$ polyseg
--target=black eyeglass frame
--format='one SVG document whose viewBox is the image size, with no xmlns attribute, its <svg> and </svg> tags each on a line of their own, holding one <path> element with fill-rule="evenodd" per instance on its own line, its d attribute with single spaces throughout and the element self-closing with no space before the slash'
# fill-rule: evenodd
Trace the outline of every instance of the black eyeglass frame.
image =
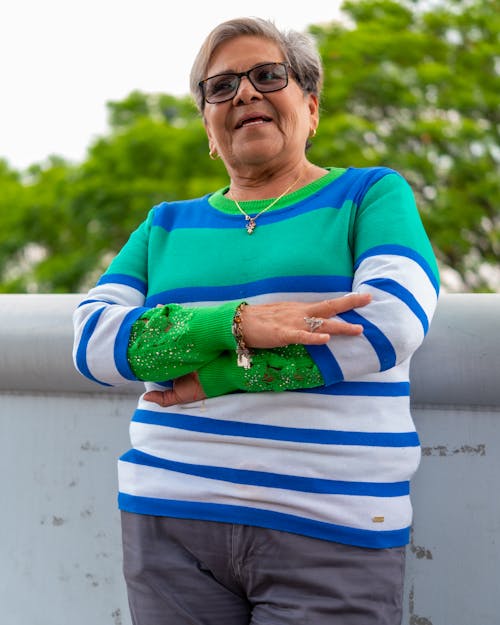
<svg viewBox="0 0 500 625">
<path fill-rule="evenodd" d="M 267 62 L 255 66 L 244 72 L 223 72 L 206 78 L 198 83 L 202 95 L 205 102 L 211 104 L 216 104 L 225 102 L 231 100 L 237 93 L 243 77 L 247 77 L 254 88 L 260 93 L 269 93 L 281 90 L 288 86 L 290 65 L 286 62 Z M 276 88 L 266 89 L 262 89 L 255 84 L 250 74 L 261 68 L 269 65 L 274 66 L 278 65 L 283 67 L 285 71 L 284 80 L 285 80 L 285 84 Z M 231 95 L 221 100 L 212 101 L 208 100 L 206 94 L 205 85 L 208 81 L 221 76 L 228 76 L 237 78 L 237 83 L 235 88 Z"/>
</svg>

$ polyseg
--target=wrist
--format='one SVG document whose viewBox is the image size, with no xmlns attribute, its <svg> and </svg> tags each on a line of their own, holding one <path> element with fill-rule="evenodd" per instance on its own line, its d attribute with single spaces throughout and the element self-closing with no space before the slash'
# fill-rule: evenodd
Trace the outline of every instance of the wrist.
<svg viewBox="0 0 500 625">
<path fill-rule="evenodd" d="M 232 324 L 232 333 L 236 343 L 237 365 L 245 369 L 251 368 L 252 364 L 252 355 L 245 342 L 242 329 L 242 314 L 243 308 L 247 306 L 247 302 L 242 302 L 237 307 L 234 314 Z"/>
<path fill-rule="evenodd" d="M 237 302 L 229 302 L 218 306 L 213 306 L 198 308 L 195 313 L 191 321 L 191 328 L 193 335 L 196 339 L 197 345 L 201 348 L 209 348 L 212 350 L 222 351 L 235 349 L 235 338 L 232 331 L 232 325 L 234 320 L 235 312 L 240 304 Z"/>
</svg>

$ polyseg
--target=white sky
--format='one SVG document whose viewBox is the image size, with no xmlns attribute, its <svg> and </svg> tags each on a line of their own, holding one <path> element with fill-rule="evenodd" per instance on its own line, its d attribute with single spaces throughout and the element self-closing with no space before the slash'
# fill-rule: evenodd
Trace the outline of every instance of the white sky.
<svg viewBox="0 0 500 625">
<path fill-rule="evenodd" d="M 305 30 L 308 25 L 327 22 L 338 18 L 341 0 L 300 0 L 253 0 L 247 3 L 230 0 L 187 1 L 182 0 L 12 0 L 0 0 L 0 158 L 5 158 L 13 168 L 22 169 L 55 153 L 76 162 L 82 160 L 90 141 L 107 131 L 106 101 L 122 99 L 134 89 L 180 95 L 189 93 L 188 76 L 194 56 L 207 33 L 221 21 L 240 16 L 256 16 L 273 19 L 278 27 Z"/>
</svg>

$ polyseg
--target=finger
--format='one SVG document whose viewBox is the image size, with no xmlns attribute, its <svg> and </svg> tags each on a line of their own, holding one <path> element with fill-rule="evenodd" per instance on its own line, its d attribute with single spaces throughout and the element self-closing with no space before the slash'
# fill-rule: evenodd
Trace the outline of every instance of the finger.
<svg viewBox="0 0 500 625">
<path fill-rule="evenodd" d="M 313 316 L 330 317 L 336 314 L 364 306 L 371 302 L 372 296 L 368 293 L 351 293 L 344 296 L 328 300 L 325 300 L 312 305 L 309 310 Z"/>
<path fill-rule="evenodd" d="M 155 403 L 163 407 L 167 407 L 178 403 L 178 398 L 173 390 L 167 390 L 163 391 L 151 391 L 144 394 L 143 397 L 144 400 L 150 402 Z"/>
<path fill-rule="evenodd" d="M 321 332 L 318 330 L 314 332 L 306 331 L 297 331 L 291 341 L 299 344 L 308 345 L 320 345 L 326 343 L 335 335 L 357 336 L 363 333 L 364 329 L 361 324 L 352 324 L 347 322 L 331 319 L 333 320 L 326 320 L 321 326 Z"/>
<path fill-rule="evenodd" d="M 290 334 L 290 338 L 283 344 L 291 344 L 314 345 L 321 345 L 326 343 L 330 340 L 331 336 L 330 334 L 322 332 L 312 332 L 305 330 L 298 330 Z"/>
<path fill-rule="evenodd" d="M 322 332 L 327 332 L 331 335 L 341 335 L 356 336 L 362 334 L 365 328 L 360 324 L 354 324 L 343 321 L 332 319 L 329 320 L 325 321 L 321 328 Z"/>
</svg>

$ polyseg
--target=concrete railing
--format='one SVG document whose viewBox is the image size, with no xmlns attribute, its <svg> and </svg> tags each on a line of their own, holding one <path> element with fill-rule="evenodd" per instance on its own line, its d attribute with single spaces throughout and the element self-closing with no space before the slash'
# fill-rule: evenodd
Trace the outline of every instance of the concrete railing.
<svg viewBox="0 0 500 625">
<path fill-rule="evenodd" d="M 1 295 L 0 300 L 0 432 L 3 450 L 0 459 L 3 511 L 0 520 L 0 612 L 2 621 L 11 625 L 130 625 L 125 588 L 122 580 L 119 519 L 116 507 L 115 459 L 128 447 L 128 422 L 141 386 L 137 384 L 107 390 L 87 381 L 75 372 L 71 360 L 71 314 L 81 295 Z M 411 374 L 413 414 L 422 443 L 423 459 L 412 486 L 415 514 L 411 545 L 408 549 L 404 625 L 498 625 L 500 610 L 498 579 L 500 568 L 500 498 L 497 491 L 500 472 L 500 295 L 443 295 L 427 340 L 414 357 Z"/>
</svg>

